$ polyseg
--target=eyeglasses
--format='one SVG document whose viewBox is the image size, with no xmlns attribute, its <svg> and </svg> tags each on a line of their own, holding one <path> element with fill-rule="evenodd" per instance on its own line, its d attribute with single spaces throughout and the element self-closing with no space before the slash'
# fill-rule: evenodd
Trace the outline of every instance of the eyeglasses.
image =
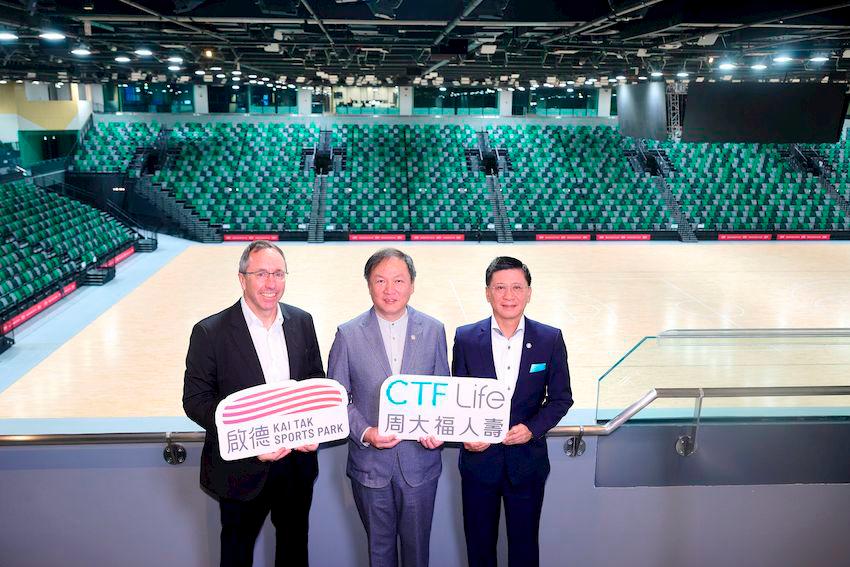
<svg viewBox="0 0 850 567">
<path fill-rule="evenodd" d="M 490 289 L 497 295 L 504 295 L 508 290 L 512 291 L 515 295 L 519 295 L 525 292 L 529 287 L 524 285 L 516 284 L 511 286 L 500 284 L 490 286 Z"/>
<path fill-rule="evenodd" d="M 283 271 L 279 270 L 274 272 L 270 272 L 265 270 L 258 270 L 256 271 L 246 271 L 241 273 L 245 275 L 252 275 L 261 280 L 267 280 L 271 277 L 278 281 L 284 281 L 289 271 Z"/>
</svg>

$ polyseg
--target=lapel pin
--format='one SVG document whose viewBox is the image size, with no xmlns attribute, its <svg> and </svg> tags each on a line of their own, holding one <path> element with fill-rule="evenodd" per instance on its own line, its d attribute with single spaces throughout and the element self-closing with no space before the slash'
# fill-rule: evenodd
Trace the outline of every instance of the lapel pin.
<svg viewBox="0 0 850 567">
<path fill-rule="evenodd" d="M 529 342 L 530 343 L 526 343 L 526 348 L 528 349 L 532 348 L 532 344 Z"/>
<path fill-rule="evenodd" d="M 411 340 L 415 341 L 416 340 L 416 336 L 415 334 L 410 336 Z"/>
</svg>

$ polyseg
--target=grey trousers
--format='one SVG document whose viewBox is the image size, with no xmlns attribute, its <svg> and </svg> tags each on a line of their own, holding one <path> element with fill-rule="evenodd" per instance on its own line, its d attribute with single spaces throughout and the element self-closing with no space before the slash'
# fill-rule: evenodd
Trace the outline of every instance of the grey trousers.
<svg viewBox="0 0 850 567">
<path fill-rule="evenodd" d="M 367 533 L 370 567 L 397 567 L 399 554 L 396 540 L 400 540 L 401 561 L 402 567 L 427 567 L 429 562 L 430 534 L 436 493 L 439 477 L 415 487 L 407 485 L 396 461 L 391 481 L 387 486 L 380 488 L 369 488 L 352 479 L 352 486 L 355 503 Z"/>
</svg>

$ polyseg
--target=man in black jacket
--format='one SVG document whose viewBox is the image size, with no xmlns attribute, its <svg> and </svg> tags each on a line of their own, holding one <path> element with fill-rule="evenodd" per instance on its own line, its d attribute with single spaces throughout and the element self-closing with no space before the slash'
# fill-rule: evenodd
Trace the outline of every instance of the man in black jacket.
<svg viewBox="0 0 850 567">
<path fill-rule="evenodd" d="M 187 415 L 207 431 L 201 461 L 200 480 L 203 488 L 219 499 L 221 514 L 221 566 L 251 566 L 257 536 L 269 512 L 276 531 L 276 565 L 308 566 L 308 528 L 313 485 L 318 472 L 315 444 L 233 461 L 224 461 L 220 456 L 214 415 L 218 403 L 230 394 L 252 386 L 325 376 L 312 318 L 308 312 L 279 302 L 285 290 L 287 266 L 283 251 L 267 241 L 255 241 L 244 250 L 239 265 L 239 279 L 243 292 L 242 298 L 234 305 L 197 323 L 191 334 L 184 378 L 183 406 Z"/>
</svg>

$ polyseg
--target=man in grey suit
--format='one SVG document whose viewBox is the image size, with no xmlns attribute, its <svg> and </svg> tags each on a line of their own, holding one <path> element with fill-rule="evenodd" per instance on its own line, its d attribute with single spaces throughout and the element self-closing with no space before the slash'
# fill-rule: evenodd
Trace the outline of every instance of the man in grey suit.
<svg viewBox="0 0 850 567">
<path fill-rule="evenodd" d="M 408 306 L 416 274 L 412 259 L 397 249 L 381 249 L 368 259 L 364 271 L 373 305 L 371 309 L 339 327 L 329 355 L 328 375 L 342 384 L 350 394 L 348 410 L 350 429 L 347 475 L 351 478 L 354 500 L 367 533 L 370 567 L 394 567 L 398 565 L 397 540 L 400 540 L 402 566 L 407 567 L 428 566 L 431 525 L 438 479 L 441 472 L 441 441 L 429 436 L 418 441 L 401 441 L 393 435 L 378 435 L 379 390 L 383 381 L 392 374 L 449 375 L 445 330 L 442 323 Z"/>
</svg>

